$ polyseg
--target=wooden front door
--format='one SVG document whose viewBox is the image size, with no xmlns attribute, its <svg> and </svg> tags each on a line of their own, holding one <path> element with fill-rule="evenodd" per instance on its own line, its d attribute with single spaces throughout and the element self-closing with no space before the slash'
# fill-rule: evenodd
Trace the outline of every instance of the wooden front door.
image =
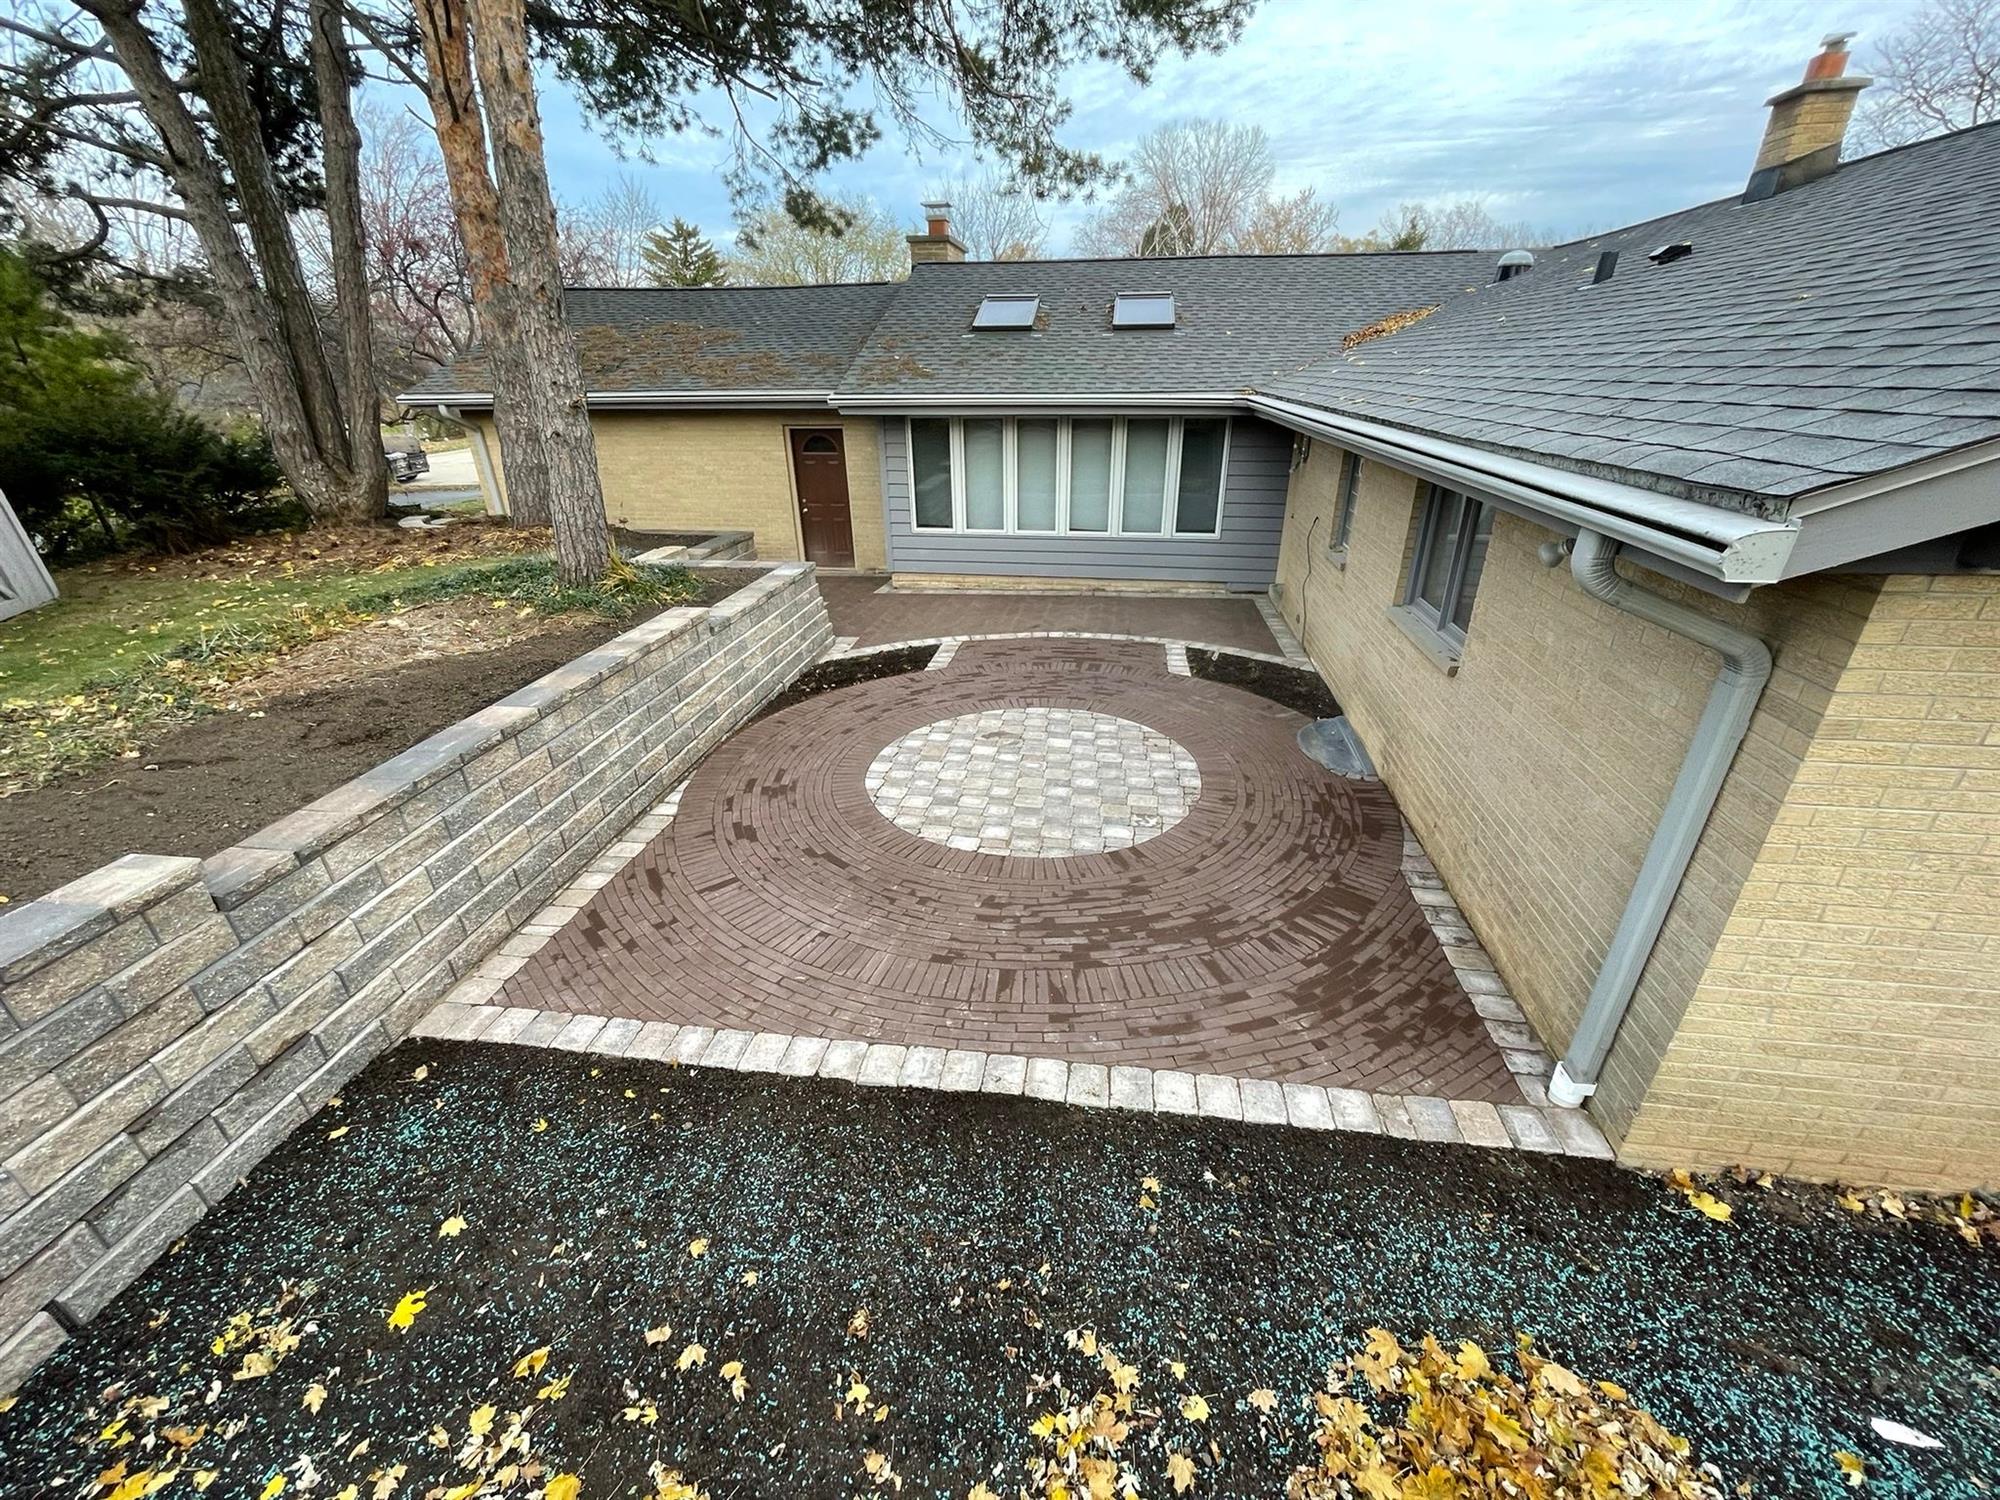
<svg viewBox="0 0 2000 1500">
<path fill-rule="evenodd" d="M 842 429 L 836 428 L 790 428 L 789 437 L 805 557 L 823 566 L 850 567 L 855 563 Z"/>
</svg>

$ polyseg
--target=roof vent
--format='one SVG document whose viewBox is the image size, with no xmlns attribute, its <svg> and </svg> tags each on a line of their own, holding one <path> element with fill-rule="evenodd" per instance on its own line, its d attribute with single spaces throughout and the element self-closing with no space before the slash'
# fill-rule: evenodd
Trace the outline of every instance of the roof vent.
<svg viewBox="0 0 2000 1500">
<path fill-rule="evenodd" d="M 978 331 L 1008 331 L 1033 330 L 1039 312 L 1039 296 L 1035 294 L 1012 294 L 1008 295 L 989 295 L 983 298 L 971 324 L 972 329 Z"/>
<path fill-rule="evenodd" d="M 1175 297 L 1172 293 L 1117 293 L 1114 298 L 1112 323 L 1113 329 L 1136 328 L 1173 328 L 1177 321 Z"/>
<path fill-rule="evenodd" d="M 1615 273 L 1620 254 L 1617 250 L 1606 250 L 1599 253 L 1592 280 L 1592 284 L 1600 284 L 1609 281 Z"/>
<path fill-rule="evenodd" d="M 1532 253 L 1524 249 L 1515 249 L 1507 252 L 1499 259 L 1496 282 L 1506 282 L 1526 273 L 1535 265 L 1535 259 Z"/>
<path fill-rule="evenodd" d="M 1666 244 L 1649 253 L 1647 257 L 1649 261 L 1657 265 L 1666 265 L 1693 254 L 1694 248 L 1690 242 L 1681 241 Z"/>
</svg>

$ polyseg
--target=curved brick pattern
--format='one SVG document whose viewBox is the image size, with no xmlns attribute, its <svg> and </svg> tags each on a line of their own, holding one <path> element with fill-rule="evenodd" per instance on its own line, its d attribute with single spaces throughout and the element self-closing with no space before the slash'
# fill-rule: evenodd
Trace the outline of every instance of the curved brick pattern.
<svg viewBox="0 0 2000 1500">
<path fill-rule="evenodd" d="M 1158 647 L 1040 639 L 1033 642 L 967 642 L 948 669 L 890 678 L 813 698 L 755 724 L 716 751 L 688 783 L 677 819 L 503 987 L 501 1004 L 753 1031 L 1026 1055 L 1518 1104 L 1522 1097 L 1403 881 L 1401 819 L 1384 787 L 1334 778 L 1296 752 L 1297 714 L 1224 685 L 1170 676 Z M 947 848 L 907 834 L 876 812 L 864 780 L 883 747 L 942 718 L 1015 708 L 1069 709 L 1131 719 L 1184 746 L 1200 769 L 1201 793 L 1180 823 L 1138 847 L 1065 859 L 1024 858 Z"/>
<path fill-rule="evenodd" d="M 876 807 L 902 830 L 955 849 L 1028 857 L 1054 858 L 1103 853 L 1144 843 L 1180 823 L 1200 790 L 1199 769 L 1181 745 L 1141 724 L 1100 713 L 1035 706 L 992 709 L 938 721 L 891 743 L 869 766 L 864 783 Z"/>
</svg>

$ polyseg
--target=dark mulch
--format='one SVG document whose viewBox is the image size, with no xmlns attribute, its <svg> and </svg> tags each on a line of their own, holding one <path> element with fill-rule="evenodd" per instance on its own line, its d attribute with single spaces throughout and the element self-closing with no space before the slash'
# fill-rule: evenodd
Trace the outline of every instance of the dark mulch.
<svg viewBox="0 0 2000 1500">
<path fill-rule="evenodd" d="M 1309 669 L 1272 663 L 1233 653 L 1189 648 L 1187 655 L 1194 675 L 1250 691 L 1313 719 L 1331 718 L 1342 711 L 1320 675 Z"/>
<path fill-rule="evenodd" d="M 1054 1375 L 1083 1397 L 1109 1385 L 1068 1335 L 1085 1329 L 1141 1372 L 1132 1454 L 1148 1496 L 1162 1493 L 1165 1444 L 1197 1454 L 1196 1496 L 1273 1496 L 1310 1448 L 1310 1392 L 1370 1325 L 1505 1348 L 1520 1329 L 1584 1376 L 1616 1380 L 1755 1496 L 1847 1495 L 1833 1451 L 1865 1457 L 1873 1496 L 1977 1497 L 2000 1467 L 1994 1259 L 1933 1228 L 1815 1218 L 1800 1224 L 1744 1208 L 1726 1225 L 1701 1218 L 1653 1180 L 1601 1165 L 1471 1149 L 1088 1111 L 987 1096 L 880 1090 L 474 1044 L 416 1043 L 380 1060 L 167 1257 L 38 1372 L 0 1426 L 7 1493 L 81 1495 L 105 1467 L 159 1465 L 141 1444 L 115 1451 L 99 1435 L 129 1398 L 164 1397 L 159 1410 L 127 1412 L 127 1430 L 203 1429 L 181 1465 L 220 1471 L 210 1495 L 258 1496 L 282 1466 L 293 1494 L 308 1462 L 324 1496 L 406 1464 L 398 1496 L 420 1497 L 469 1478 L 451 1464 L 474 1407 L 537 1408 L 527 1424 L 552 1471 L 579 1473 L 583 1500 L 652 1493 L 648 1469 L 663 1460 L 720 1497 L 867 1494 L 866 1455 L 884 1454 L 910 1495 L 962 1495 L 981 1478 L 1013 1495 Z M 235 1382 L 242 1351 L 211 1351 L 225 1323 L 310 1283 L 295 1311 L 301 1340 L 271 1375 Z M 1890 1446 L 1868 1430 L 1878 1413 L 1939 1436 L 1937 1454 Z M 428 1304 L 405 1334 L 385 1326 L 400 1297 L 428 1288 Z M 1214 1415 L 1198 1428 L 1178 1411 L 1184 1392 L 1204 1394 Z M 866 1417 L 835 1409 L 857 1380 L 868 1388 Z M 1258 1386 L 1278 1392 L 1276 1412 L 1260 1419 L 1246 1398 Z M 548 1345 L 540 1377 L 515 1378 L 515 1361 Z M 747 1393 L 739 1405 L 721 1369 L 740 1360 Z M 1145 1177 L 1159 1179 L 1156 1208 L 1140 1204 Z M 705 1361 L 676 1368 L 691 1343 Z"/>
<path fill-rule="evenodd" d="M 807 669 L 783 692 L 769 702 L 756 717 L 761 718 L 814 695 L 884 678 L 901 675 L 925 669 L 939 648 L 934 644 L 879 651 L 817 664 Z"/>
<path fill-rule="evenodd" d="M 412 662 L 395 670 L 266 702 L 260 718 L 241 712 L 216 714 L 164 732 L 137 758 L 0 799 L 0 887 L 13 903 L 29 900 L 128 852 L 207 857 L 639 623 L 637 616 L 622 620 L 586 618 L 570 628 L 536 633 L 497 649 Z M 701 571 L 702 604 L 724 597 L 760 574 L 738 570 Z"/>
</svg>

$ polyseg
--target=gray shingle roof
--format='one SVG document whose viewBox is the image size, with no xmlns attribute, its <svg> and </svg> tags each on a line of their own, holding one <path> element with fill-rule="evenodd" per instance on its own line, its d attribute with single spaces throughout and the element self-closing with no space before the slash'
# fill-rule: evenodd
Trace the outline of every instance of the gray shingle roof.
<svg viewBox="0 0 2000 1500">
<path fill-rule="evenodd" d="M 568 288 L 564 308 L 575 333 L 587 390 L 594 392 L 811 391 L 823 396 L 832 390 L 897 287 L 889 282 L 824 286 L 752 288 Z M 412 397 L 491 391 L 484 355 L 476 351 L 431 374 L 407 393 Z"/>
<path fill-rule="evenodd" d="M 1325 355 L 1346 333 L 1392 312 L 1462 293 L 1490 272 L 1489 252 L 934 263 L 920 264 L 889 305 L 839 388 L 842 394 L 1086 394 L 1239 391 Z M 1111 304 L 1117 292 L 1171 291 L 1177 299 L 1175 329 L 1111 329 Z M 969 326 L 983 296 L 1040 293 L 1040 313 L 1034 331 L 972 333 Z"/>
<path fill-rule="evenodd" d="M 1420 324 L 1261 383 L 1266 394 L 1743 508 L 1779 509 L 1790 497 L 2000 435 L 2000 126 L 1987 126 L 1848 163 L 1827 177 L 1753 205 L 1729 199 L 1541 252 L 1530 274 L 1500 285 L 1489 279 Z M 1693 254 L 1668 264 L 1649 264 L 1647 253 L 1677 240 L 1693 244 Z M 1600 250 L 1621 252 L 1611 281 L 1589 284 Z"/>
<path fill-rule="evenodd" d="M 1809 491 L 2000 436 L 2000 123 L 1850 162 L 1827 177 L 1753 205 L 1732 198 L 1540 252 L 1530 274 L 1496 285 L 1497 252 L 921 264 L 906 283 L 777 288 L 573 289 L 565 296 L 592 393 L 757 391 L 886 396 L 1242 392 L 1247 390 L 1737 508 L 1774 513 Z M 969 325 L 983 295 L 1026 292 L 1043 299 L 1034 331 L 972 334 Z M 1120 291 L 1173 291 L 1178 328 L 1111 331 L 1111 299 Z M 476 352 L 419 383 L 412 398 L 487 390 L 483 359 Z M 1433 316 L 1342 352 L 1341 338 L 1385 316 L 1438 303 Z M 1680 240 L 1694 253 L 1668 265 L 1649 264 L 1647 252 Z M 1600 251 L 1621 255 L 1610 282 L 1590 284 Z"/>
</svg>

